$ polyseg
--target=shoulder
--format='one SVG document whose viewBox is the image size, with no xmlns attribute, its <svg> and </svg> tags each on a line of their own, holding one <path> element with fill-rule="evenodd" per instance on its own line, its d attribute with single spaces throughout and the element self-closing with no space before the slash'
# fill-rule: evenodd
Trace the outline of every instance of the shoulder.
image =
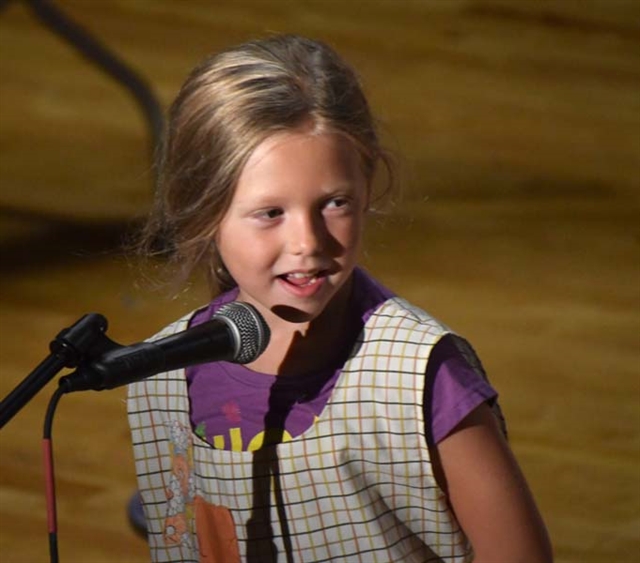
<svg viewBox="0 0 640 563">
<path fill-rule="evenodd" d="M 446 327 L 421 309 L 400 298 L 393 297 L 384 301 L 372 312 L 359 336 L 351 359 L 356 362 L 363 362 L 362 367 L 372 369 L 377 372 L 392 372 L 396 378 L 401 374 L 412 381 L 410 387 L 417 391 L 422 391 L 424 378 L 429 357 L 434 345 L 449 331 Z M 350 366 L 355 367 L 356 363 L 352 362 Z"/>
<path fill-rule="evenodd" d="M 149 338 L 148 341 L 154 341 L 184 330 L 189 326 L 191 320 L 199 310 L 199 308 L 184 315 L 183 316 L 167 325 L 158 332 Z"/>
<path fill-rule="evenodd" d="M 395 328 L 400 331 L 399 335 L 403 335 L 405 331 L 415 332 L 417 334 L 421 333 L 439 338 L 445 334 L 451 333 L 451 329 L 446 325 L 421 308 L 400 297 L 391 297 L 382 303 L 372 314 L 367 324 L 373 327 L 386 328 Z"/>
</svg>

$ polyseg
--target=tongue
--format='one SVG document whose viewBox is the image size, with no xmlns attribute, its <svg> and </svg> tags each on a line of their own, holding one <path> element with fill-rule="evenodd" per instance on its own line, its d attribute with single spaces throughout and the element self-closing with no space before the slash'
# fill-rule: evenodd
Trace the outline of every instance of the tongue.
<svg viewBox="0 0 640 563">
<path fill-rule="evenodd" d="M 302 286 L 307 284 L 313 279 L 312 276 L 297 277 L 289 276 L 285 276 L 286 281 L 291 284 L 297 286 Z"/>
</svg>

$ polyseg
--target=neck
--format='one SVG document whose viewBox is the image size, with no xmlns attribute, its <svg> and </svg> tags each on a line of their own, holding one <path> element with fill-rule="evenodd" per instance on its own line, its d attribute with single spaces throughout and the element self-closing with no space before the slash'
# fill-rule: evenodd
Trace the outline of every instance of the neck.
<svg viewBox="0 0 640 563">
<path fill-rule="evenodd" d="M 349 285 L 339 293 L 318 317 L 307 323 L 295 323 L 289 322 L 274 314 L 270 320 L 271 338 L 267 348 L 256 361 L 246 366 L 253 370 L 264 373 L 287 376 L 322 370 L 335 363 L 336 357 L 341 354 L 347 342 L 352 340 L 353 327 L 350 321 L 349 308 L 351 289 Z"/>
</svg>

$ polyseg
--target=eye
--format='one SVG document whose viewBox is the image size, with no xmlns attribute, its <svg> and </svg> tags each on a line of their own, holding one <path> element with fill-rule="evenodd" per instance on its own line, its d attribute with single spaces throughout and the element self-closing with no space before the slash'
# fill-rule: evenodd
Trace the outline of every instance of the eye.
<svg viewBox="0 0 640 563">
<path fill-rule="evenodd" d="M 339 211 L 346 211 L 350 209 L 351 205 L 351 201 L 348 197 L 342 196 L 336 196 L 326 201 L 324 205 L 324 209 L 330 212 Z"/>
<path fill-rule="evenodd" d="M 259 211 L 254 214 L 255 218 L 266 220 L 273 220 L 279 218 L 283 214 L 283 210 L 280 208 L 268 208 Z"/>
</svg>

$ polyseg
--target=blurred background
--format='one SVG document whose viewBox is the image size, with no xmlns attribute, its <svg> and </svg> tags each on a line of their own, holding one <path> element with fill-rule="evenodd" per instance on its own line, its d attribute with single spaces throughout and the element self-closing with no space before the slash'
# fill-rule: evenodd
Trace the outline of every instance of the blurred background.
<svg viewBox="0 0 640 563">
<path fill-rule="evenodd" d="M 212 51 L 272 32 L 296 32 L 328 41 L 359 69 L 389 148 L 396 154 L 402 195 L 385 220 L 370 223 L 365 266 L 389 286 L 431 312 L 473 342 L 501 396 L 513 445 L 551 532 L 558 563 L 638 562 L 640 545 L 640 3 L 636 0 L 410 0 L 293 1 L 199 0 L 0 0 L 0 395 L 5 398 L 48 354 L 49 341 L 87 312 L 101 312 L 109 321 L 108 336 L 122 344 L 137 342 L 208 299 L 207 287 L 198 280 L 176 299 L 147 285 L 132 258 L 122 251 L 122 239 L 146 214 L 153 190 L 152 152 L 157 121 L 193 65 Z M 53 423 L 61 562 L 147 562 L 146 542 L 129 525 L 125 507 L 136 486 L 122 389 L 65 395 Z M 5 563 L 31 563 L 49 560 L 40 444 L 45 410 L 57 383 L 52 381 L 0 431 L 0 559 Z M 54 31 L 55 7 L 116 56 L 150 94 L 146 106 Z"/>
</svg>

